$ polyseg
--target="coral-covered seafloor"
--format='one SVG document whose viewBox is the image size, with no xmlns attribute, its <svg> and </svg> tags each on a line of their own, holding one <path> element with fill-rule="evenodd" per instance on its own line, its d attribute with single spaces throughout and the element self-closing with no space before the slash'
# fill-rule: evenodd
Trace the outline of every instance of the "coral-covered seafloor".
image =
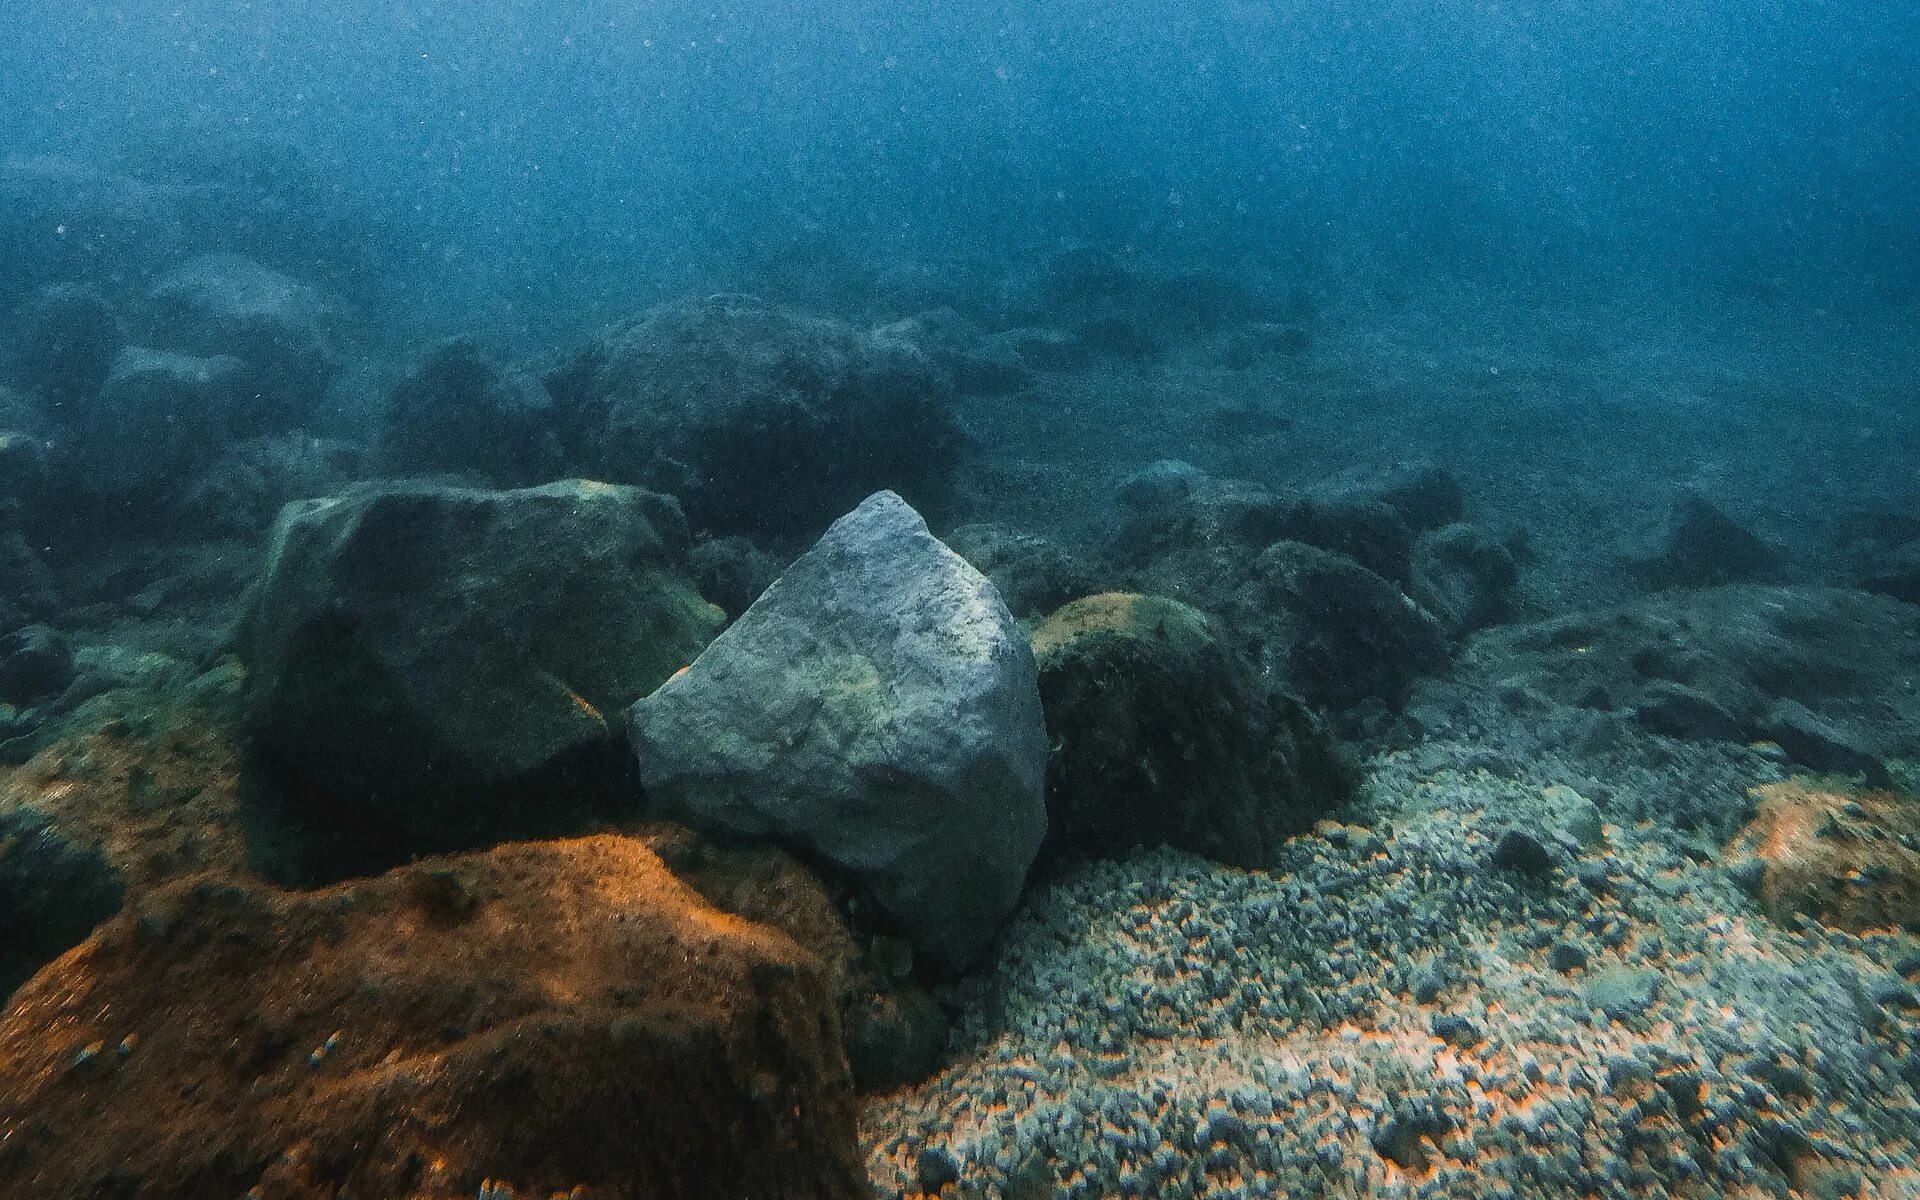
<svg viewBox="0 0 1920 1200">
<path fill-rule="evenodd" d="M 1091 250 L 832 305 L 732 294 L 679 299 L 552 347 L 412 338 L 314 255 L 242 256 L 132 180 L 12 163 L 0 169 L 0 213 L 23 227 L 72 188 L 125 190 L 124 220 L 176 231 L 101 261 L 26 253 L 0 303 L 0 989 L 0 1194 L 42 1197 L 803 1197 L 1920 1196 L 1920 518 L 1912 313 L 1724 291 L 1412 295 L 1200 273 Z"/>
</svg>

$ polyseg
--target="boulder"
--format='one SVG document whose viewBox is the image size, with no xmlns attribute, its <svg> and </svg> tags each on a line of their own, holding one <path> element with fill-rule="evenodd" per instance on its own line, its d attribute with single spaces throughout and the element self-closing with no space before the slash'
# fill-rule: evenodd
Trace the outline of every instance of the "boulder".
<svg viewBox="0 0 1920 1200">
<path fill-rule="evenodd" d="M 24 625 L 53 616 L 60 606 L 53 575 L 18 531 L 0 532 L 0 635 L 9 634 Z"/>
<path fill-rule="evenodd" d="M 963 526 L 952 531 L 945 539 L 948 545 L 989 578 L 1012 612 L 1021 619 L 1040 618 L 1072 600 L 1094 591 L 1091 572 L 1065 549 L 1041 535 L 1020 532 L 998 525 L 982 523 Z"/>
<path fill-rule="evenodd" d="M 0 1129 L 14 1133 L 0 1157 L 0 1191 L 19 1196 L 258 1196 L 311 1200 L 347 1195 L 471 1200 L 474 1195 L 831 1198 L 866 1195 L 852 1092 L 820 963 L 782 933 L 713 909 L 634 838 L 596 837 L 420 862 L 375 878 L 301 895 L 203 878 L 148 894 L 22 988 L 0 1022 Z"/>
<path fill-rule="evenodd" d="M 778 578 L 784 564 L 742 536 L 699 539 L 689 552 L 689 564 L 702 595 L 720 608 L 731 618 L 743 612 Z"/>
<path fill-rule="evenodd" d="M 1910 604 L 1920 605 L 1920 538 L 1882 549 L 1861 566 L 1859 586 L 1864 590 L 1892 597 Z"/>
<path fill-rule="evenodd" d="M 1512 613 L 1519 582 L 1519 568 L 1510 550 L 1475 526 L 1456 522 L 1421 535 L 1413 549 L 1409 595 L 1439 620 L 1454 637 L 1506 619 Z"/>
<path fill-rule="evenodd" d="M 1813 787 L 1801 781 L 1787 781 L 1758 788 L 1756 815 L 1727 846 L 1726 857 L 1736 878 L 1744 879 L 1768 915 L 1784 924 L 1801 915 L 1852 933 L 1891 927 L 1920 931 L 1920 811 L 1911 799 L 1885 793 Z"/>
<path fill-rule="evenodd" d="M 75 672 L 72 650 L 58 632 L 45 625 L 27 625 L 0 637 L 0 702 L 17 706 L 26 706 L 61 693 L 73 682 Z"/>
<path fill-rule="evenodd" d="M 1628 567 L 1654 588 L 1703 587 L 1732 583 L 1764 581 L 1776 573 L 1785 558 L 1781 550 L 1753 533 L 1704 496 L 1688 490 L 1675 501 L 1664 538 L 1651 553 L 1629 558 Z"/>
<path fill-rule="evenodd" d="M 1892 779 L 1884 758 L 1860 734 L 1814 712 L 1798 701 L 1783 698 L 1772 703 L 1758 724 L 1757 733 L 1779 745 L 1791 760 L 1814 771 L 1863 776 L 1869 786 L 1879 788 L 1891 787 Z"/>
<path fill-rule="evenodd" d="M 1111 592 L 1075 601 L 1047 618 L 1032 635 L 1051 750 L 1047 773 L 1048 843 L 1055 852 L 1116 857 L 1137 846 L 1167 845 L 1236 865 L 1269 866 L 1281 843 L 1345 800 L 1351 788 L 1338 751 L 1323 727 L 1296 700 L 1261 689 L 1246 662 L 1226 644 L 1214 620 L 1178 600 Z"/>
<path fill-rule="evenodd" d="M 1007 339 L 988 335 L 978 324 L 947 306 L 925 312 L 875 330 L 877 335 L 917 349 L 945 371 L 955 391 L 961 395 L 998 396 L 1020 392 L 1033 384 L 1033 372 L 1023 363 L 1015 346 Z"/>
<path fill-rule="evenodd" d="M 608 722 L 700 652 L 723 618 L 697 594 L 686 572 L 687 531 L 672 499 L 633 488 L 566 480 L 537 488 L 495 492 L 416 484 L 371 486 L 287 506 L 273 532 L 262 577 L 250 597 L 238 640 L 249 674 L 251 720 L 265 754 L 310 797 L 309 814 L 333 826 L 393 839 L 397 850 L 459 846 L 520 832 L 564 830 L 620 771 L 619 739 Z"/>
<path fill-rule="evenodd" d="M 9 803 L 0 809 L 0 1008 L 18 985 L 45 964 L 80 942 L 121 908 L 126 890 L 119 874 L 97 849 L 70 841 L 37 807 Z"/>
<path fill-rule="evenodd" d="M 432 350 L 390 394 L 383 423 L 380 447 L 390 466 L 406 474 L 453 473 L 498 486 L 534 485 L 552 478 L 559 465 L 559 446 L 549 424 L 552 403 L 539 380 L 511 372 L 494 363 L 471 340 L 455 339 Z"/>
<path fill-rule="evenodd" d="M 842 518 L 683 673 L 632 707 L 629 722 L 643 789 L 659 813 L 714 834 L 779 841 L 855 880 L 921 951 L 940 964 L 958 969 L 976 959 L 1015 902 L 1045 832 L 1046 736 L 1032 651 L 990 582 L 928 532 L 921 517 L 897 495 L 882 491 Z"/>
<path fill-rule="evenodd" d="M 358 444 L 343 440 L 314 437 L 301 431 L 245 439 L 227 446 L 209 466 L 188 484 L 168 510 L 175 526 L 201 537 L 253 540 L 265 535 L 286 503 L 338 493 L 364 474 L 366 454 Z"/>
<path fill-rule="evenodd" d="M 1291 540 L 1274 543 L 1253 563 L 1238 600 L 1237 612 L 1244 615 L 1260 641 L 1262 663 L 1271 675 L 1311 703 L 1344 709 L 1370 698 L 1397 708 L 1416 678 L 1445 670 L 1451 658 L 1444 627 L 1390 582 L 1347 557 Z"/>
<path fill-rule="evenodd" d="M 149 299 L 154 316 L 149 338 L 158 347 L 190 354 L 234 356 L 248 366 L 245 410 L 237 413 L 237 434 L 255 434 L 297 428 L 308 422 L 339 368 L 326 327 L 335 318 L 330 302 L 317 290 L 239 255 L 217 254 L 200 257 L 169 273 L 154 286 Z"/>
<path fill-rule="evenodd" d="M 97 291 L 83 285 L 63 284 L 43 288 L 25 305 L 18 318 L 19 330 L 12 355 L 11 374 L 16 382 L 42 396 L 48 404 L 57 406 L 86 400 L 99 390 L 110 372 L 115 357 L 127 342 L 125 331 L 113 310 Z"/>
<path fill-rule="evenodd" d="M 53 156 L 10 156 L 0 161 L 0 310 L 11 309 L 45 285 L 82 280 L 117 295 L 132 294 L 149 271 L 181 251 L 185 235 L 164 191 L 124 174 Z"/>
<path fill-rule="evenodd" d="M 923 504 L 943 499 L 964 438 L 948 407 L 950 389 L 941 371 L 922 353 L 896 340 L 865 333 L 838 321 L 790 312 L 749 297 L 722 296 L 661 308 L 606 333 L 544 376 L 570 465 L 600 478 L 652 487 L 679 497 L 695 530 L 776 538 L 809 537 L 876 488 L 894 488 Z"/>
<path fill-rule="evenodd" d="M 1409 529 L 1417 533 L 1438 529 L 1461 520 L 1465 509 L 1464 489 L 1456 478 L 1444 469 L 1426 462 L 1403 462 L 1381 467 L 1356 467 L 1319 483 L 1309 492 L 1309 498 L 1324 505 L 1379 503 L 1393 510 Z"/>
<path fill-rule="evenodd" d="M 164 493 L 212 462 L 245 421 L 249 383 L 245 365 L 232 356 L 200 357 L 130 346 L 117 355 L 110 375 L 96 397 L 54 410 L 54 458 L 60 472 L 80 490 L 99 496 L 121 498 Z"/>
</svg>

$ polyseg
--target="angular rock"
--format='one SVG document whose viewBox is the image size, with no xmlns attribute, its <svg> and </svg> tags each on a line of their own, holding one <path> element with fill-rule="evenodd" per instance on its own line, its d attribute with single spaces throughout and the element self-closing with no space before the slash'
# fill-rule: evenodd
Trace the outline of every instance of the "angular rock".
<svg viewBox="0 0 1920 1200">
<path fill-rule="evenodd" d="M 211 880 L 188 881 L 147 897 L 21 989 L 0 1023 L 0 1129 L 18 1133 L 0 1156 L 0 1191 L 21 1196 L 257 1196 L 318 1200 L 345 1195 L 471 1200 L 475 1195 L 847 1198 L 867 1193 L 855 1132 L 854 1099 L 819 963 L 782 933 L 714 910 L 633 838 L 598 837 L 420 862 L 373 879 L 300 895 Z"/>
<path fill-rule="evenodd" d="M 1661 545 L 1648 556 L 1629 559 L 1629 567 L 1653 588 L 1702 587 L 1732 583 L 1764 581 L 1776 572 L 1784 559 L 1780 549 L 1758 537 L 1701 494 L 1689 490 L 1676 499 L 1669 520 L 1669 526 Z"/>
<path fill-rule="evenodd" d="M 1439 620 L 1455 637 L 1494 623 L 1511 615 L 1520 572 L 1511 552 L 1475 526 L 1456 523 L 1422 534 L 1413 549 L 1409 595 Z"/>
<path fill-rule="evenodd" d="M 1653 732 L 1680 739 L 1738 742 L 1745 739 L 1746 730 L 1742 722 L 1711 696 L 1681 684 L 1668 681 L 1656 681 L 1647 685 L 1633 702 L 1632 711 L 1635 720 Z"/>
<path fill-rule="evenodd" d="M 717 834 L 780 841 L 855 878 L 923 952 L 950 968 L 974 961 L 1017 898 L 1045 831 L 1046 737 L 1031 649 L 990 583 L 928 532 L 920 516 L 896 495 L 882 491 L 841 519 L 693 663 L 692 667 L 632 707 L 629 722 L 643 788 L 661 814 Z"/>
<path fill-rule="evenodd" d="M 947 374 L 955 391 L 961 395 L 998 396 L 1020 392 L 1033 383 L 1033 373 L 1022 363 L 1014 346 L 1004 339 L 991 337 L 977 324 L 948 307 L 928 311 L 876 330 L 876 335 L 901 342 L 924 353 Z"/>
<path fill-rule="evenodd" d="M 1444 670 L 1451 659 L 1445 633 L 1440 624 L 1387 580 L 1343 556 L 1297 542 L 1281 540 L 1267 549 L 1255 562 L 1240 598 L 1241 612 L 1260 615 L 1261 659 L 1274 675 L 1310 702 L 1344 709 L 1371 697 L 1397 707 L 1416 677 Z"/>
<path fill-rule="evenodd" d="M 1814 713 L 1803 704 L 1792 699 L 1779 699 L 1771 705 L 1757 727 L 1759 735 L 1778 744 L 1794 762 L 1819 772 L 1864 776 L 1869 787 L 1891 788 L 1891 777 L 1885 760 L 1858 734 Z"/>
<path fill-rule="evenodd" d="M 308 815 L 326 824 L 392 840 L 396 849 L 444 848 L 525 831 L 565 829 L 618 778 L 622 754 L 613 716 L 696 656 L 723 619 L 685 575 L 688 535 L 673 500 L 637 489 L 567 480 L 533 489 L 493 492 L 415 484 L 368 487 L 287 506 L 274 530 L 263 575 L 250 598 L 238 641 L 249 670 L 251 722 L 268 757 L 312 795 Z"/>
<path fill-rule="evenodd" d="M 334 316 L 330 303 L 317 290 L 248 259 L 229 253 L 197 258 L 165 276 L 152 290 L 150 300 L 154 315 L 150 339 L 161 348 L 192 354 L 233 356 L 248 365 L 248 404 L 236 432 L 249 435 L 298 428 L 310 418 L 339 367 L 326 327 Z"/>
<path fill-rule="evenodd" d="M 1863 590 L 1889 596 L 1910 604 L 1920 605 L 1920 540 L 1913 540 L 1879 551 L 1864 564 L 1858 584 Z"/>
<path fill-rule="evenodd" d="M 702 595 L 733 617 L 745 611 L 780 575 L 783 563 L 742 536 L 697 540 L 689 553 L 689 564 Z"/>
<path fill-rule="evenodd" d="M 1394 510 L 1411 530 L 1417 533 L 1438 529 L 1461 520 L 1466 505 L 1463 487 L 1451 473 L 1430 463 L 1410 462 L 1381 467 L 1354 468 L 1314 486 L 1309 497 L 1325 505 L 1337 502 L 1383 504 Z"/>
<path fill-rule="evenodd" d="M 544 376 L 570 466 L 604 479 L 653 487 L 679 497 L 696 530 L 773 537 L 810 536 L 877 488 L 893 488 L 924 504 L 944 498 L 964 440 L 948 405 L 950 386 L 927 356 L 899 342 L 858 331 L 840 322 L 785 311 L 748 296 L 718 296 L 700 302 L 668 306 L 616 327 Z"/>
<path fill-rule="evenodd" d="M 75 843 L 53 826 L 45 813 L 32 806 L 10 806 L 0 810 L 0 1008 L 5 1006 L 9 994 L 34 971 L 86 938 L 98 924 L 112 917 L 121 907 L 126 889 L 118 872 L 97 849 Z"/>
<path fill-rule="evenodd" d="M 456 473 L 498 486 L 521 486 L 545 482 L 557 471 L 560 459 L 558 442 L 550 427 L 552 402 L 538 380 L 510 372 L 491 361 L 472 340 L 456 339 L 436 348 L 391 392 L 381 434 L 382 452 L 392 467 L 415 474 Z"/>
<path fill-rule="evenodd" d="M 1055 852 L 1116 857 L 1137 846 L 1169 845 L 1239 866 L 1269 866 L 1282 842 L 1346 799 L 1351 787 L 1337 748 L 1320 723 L 1291 698 L 1261 690 L 1246 663 L 1224 643 L 1216 622 L 1179 601 L 1133 594 L 1102 594 L 1070 603 L 1039 625 L 1033 636 L 1051 752 L 1048 769 L 1048 842 Z"/>
<path fill-rule="evenodd" d="M 972 524 L 953 530 L 945 539 L 949 546 L 989 578 L 1012 612 L 1021 619 L 1038 618 L 1094 590 L 1091 572 L 1068 551 L 1043 537 L 990 524 Z"/>
<path fill-rule="evenodd" d="M 242 413 L 249 384 L 245 365 L 231 356 L 199 357 L 129 346 L 116 358 L 110 376 L 95 398 L 62 406 L 52 414 L 58 433 L 54 444 L 61 473 L 83 491 L 118 498 L 144 493 L 164 493 L 197 469 L 213 462 L 245 421 Z"/>
</svg>

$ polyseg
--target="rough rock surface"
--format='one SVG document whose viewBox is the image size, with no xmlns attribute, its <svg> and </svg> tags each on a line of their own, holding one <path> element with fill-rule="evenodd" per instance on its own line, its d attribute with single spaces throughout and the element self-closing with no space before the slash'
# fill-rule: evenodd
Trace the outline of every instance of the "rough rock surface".
<svg viewBox="0 0 1920 1200">
<path fill-rule="evenodd" d="M 949 390 L 941 372 L 922 354 L 900 342 L 867 334 L 838 321 L 785 311 L 750 297 L 720 295 L 701 302 L 664 307 L 613 329 L 545 375 L 571 467 L 597 477 L 656 488 L 679 497 L 695 530 L 777 537 L 809 537 L 877 488 L 894 488 L 922 506 L 942 499 L 961 449 L 962 437 L 948 406 Z"/>
<path fill-rule="evenodd" d="M 194 259 L 157 282 L 149 299 L 155 315 L 149 338 L 163 348 L 196 355 L 230 355 L 247 364 L 250 405 L 246 433 L 262 433 L 298 427 L 311 415 L 339 367 L 326 328 L 333 315 L 330 302 L 316 289 L 236 254 L 217 254 Z"/>
<path fill-rule="evenodd" d="M 633 838 L 600 837 L 422 862 L 364 882 L 297 896 L 230 882 L 188 881 L 143 900 L 22 988 L 0 1027 L 0 1184 L 11 1194 L 52 1197 L 122 1195 L 168 1200 L 249 1194 L 299 1200 L 355 1195 L 449 1200 L 485 1196 L 854 1198 L 863 1194 L 852 1093 L 820 964 L 783 934 L 712 909 Z"/>
<path fill-rule="evenodd" d="M 632 707 L 629 720 L 643 787 L 661 814 L 714 833 L 779 840 L 856 878 L 924 953 L 951 967 L 976 959 L 1015 901 L 1043 836 L 1046 741 L 1032 651 L 1001 600 L 986 579 L 930 534 L 918 514 L 896 495 L 882 491 L 842 518 L 684 672 Z"/>
<path fill-rule="evenodd" d="M 1852 792 L 1791 781 L 1760 788 L 1757 815 L 1728 846 L 1729 870 L 1748 885 L 1769 915 L 1786 925 L 1801 915 L 1856 934 L 1879 927 L 1920 932 L 1920 812 L 1914 800 L 1884 792 Z"/>
<path fill-rule="evenodd" d="M 1629 559 L 1630 568 L 1655 588 L 1712 586 L 1731 583 L 1767 581 L 1785 562 L 1781 549 L 1756 535 L 1703 495 L 1688 490 L 1675 500 L 1663 540 L 1651 553 Z"/>
<path fill-rule="evenodd" d="M 1390 706 L 1399 705 L 1416 676 L 1446 669 L 1450 653 L 1442 626 L 1386 579 L 1343 556 L 1297 542 L 1283 541 L 1273 544 L 1255 562 L 1240 599 L 1242 611 L 1266 616 L 1260 635 L 1262 666 L 1306 699 L 1338 708 L 1374 698 Z"/>
<path fill-rule="evenodd" d="M 115 358 L 110 375 L 96 396 L 61 406 L 50 413 L 56 432 L 55 453 L 65 478 L 84 491 L 112 497 L 168 492 L 196 470 L 216 460 L 225 444 L 242 431 L 248 386 L 246 366 L 230 355 L 201 357 L 140 347 L 127 347 Z"/>
<path fill-rule="evenodd" d="M 944 538 L 948 545 L 990 579 L 1012 612 L 1023 620 L 1041 618 L 1069 602 L 1094 592 L 1093 573 L 1066 549 L 1044 537 L 990 524 L 970 524 L 954 530 Z"/>
<path fill-rule="evenodd" d="M 495 486 L 523 486 L 548 481 L 559 466 L 559 447 L 548 425 L 552 402 L 539 382 L 496 365 L 470 340 L 456 339 L 433 349 L 389 395 L 380 442 L 389 465 L 401 471 L 422 474 L 445 472 L 468 475 Z"/>
<path fill-rule="evenodd" d="M 123 879 L 99 851 L 73 842 L 49 821 L 46 812 L 28 805 L 0 804 L 0 1006 L 19 983 L 47 962 L 88 936 L 96 925 L 119 911 L 125 892 Z"/>
<path fill-rule="evenodd" d="M 1072 855 L 1116 856 L 1138 846 L 1167 845 L 1245 867 L 1265 865 L 1284 841 L 1345 800 L 1350 787 L 1338 751 L 1325 731 L 1295 700 L 1260 689 L 1248 665 L 1225 643 L 1216 622 L 1180 601 L 1112 592 L 1079 600 L 1060 609 L 1037 627 L 1033 637 L 1051 751 L 1048 770 L 1048 841 L 1054 851 Z"/>
<path fill-rule="evenodd" d="M 240 648 L 250 671 L 253 721 L 263 748 L 286 775 L 317 791 L 310 805 L 316 817 L 394 836 L 405 846 L 445 848 L 516 830 L 566 828 L 601 772 L 623 757 L 612 717 L 696 656 L 722 619 L 695 591 L 684 569 L 688 536 L 673 500 L 637 489 L 568 481 L 531 489 L 497 492 L 419 485 L 374 486 L 289 506 L 280 518 L 241 630 Z"/>
</svg>

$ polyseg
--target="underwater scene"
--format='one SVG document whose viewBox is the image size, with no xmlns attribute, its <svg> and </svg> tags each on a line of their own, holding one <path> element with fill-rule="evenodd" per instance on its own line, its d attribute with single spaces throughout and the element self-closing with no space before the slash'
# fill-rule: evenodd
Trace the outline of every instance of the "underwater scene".
<svg viewBox="0 0 1920 1200">
<path fill-rule="evenodd" d="M 467 0 L 4 0 L 0 35 L 0 1200 L 1142 1200 L 1920 1198 L 1920 7 L 1888 0 L 1018 0 Z"/>
</svg>

